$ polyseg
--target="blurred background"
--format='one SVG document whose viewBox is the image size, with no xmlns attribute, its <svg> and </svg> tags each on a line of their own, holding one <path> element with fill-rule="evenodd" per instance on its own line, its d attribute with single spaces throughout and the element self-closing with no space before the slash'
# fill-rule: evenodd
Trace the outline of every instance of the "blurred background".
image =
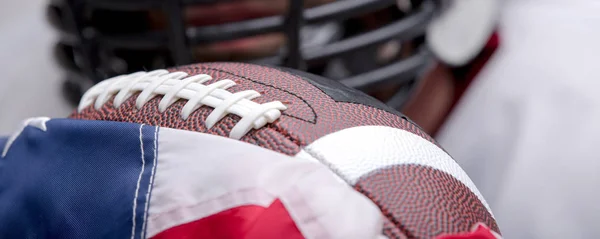
<svg viewBox="0 0 600 239">
<path fill-rule="evenodd" d="M 492 13 L 493 27 L 482 33 L 485 37 L 475 48 L 476 54 L 455 58 L 452 51 L 434 50 L 412 74 L 410 83 L 393 86 L 394 92 L 386 92 L 381 88 L 390 88 L 388 83 L 363 88 L 369 93 L 401 110 L 432 134 L 469 174 L 491 206 L 505 238 L 597 238 L 600 232 L 595 222 L 600 222 L 600 146 L 600 125 L 599 66 L 600 58 L 600 2 L 591 0 L 498 0 Z M 64 117 L 74 108 L 74 101 L 90 82 L 65 85 L 66 74 L 55 56 L 60 34 L 47 20 L 47 7 L 51 0 L 3 0 L 0 4 L 0 70 L 4 74 L 0 81 L 0 134 L 9 134 L 26 118 L 36 116 Z M 410 42 L 405 39 L 387 40 L 324 65 L 307 61 L 303 68 L 339 80 L 354 79 L 372 68 L 391 66 L 395 60 L 419 59 L 421 46 L 448 47 L 444 42 L 429 42 L 417 34 L 412 34 Z M 331 34 L 339 25 L 322 25 L 305 34 L 317 39 L 335 39 L 382 27 L 390 20 L 381 15 L 402 19 L 411 16 L 421 16 L 410 12 L 422 6 L 415 2 L 399 1 L 399 7 L 376 17 L 361 17 L 341 26 L 344 30 L 341 35 Z M 196 60 L 246 60 L 247 56 L 261 56 L 280 51 L 283 38 L 276 36 L 258 38 L 263 44 L 253 48 L 251 40 L 240 53 L 226 45 L 207 45 L 200 49 L 204 54 L 194 55 Z M 435 25 L 450 32 L 479 27 L 467 23 L 476 21 L 467 17 L 462 26 Z M 98 75 L 108 77 L 121 71 L 139 70 L 120 67 L 119 62 L 107 71 L 97 71 Z M 434 34 L 443 40 L 454 35 L 446 33 L 429 32 L 423 27 L 420 32 Z M 196 8 L 196 15 L 209 14 Z M 282 64 L 303 64 L 281 60 Z M 151 64 L 166 65 L 170 62 L 153 62 Z M 398 94 L 410 89 L 411 94 Z M 306 1 L 317 6 L 323 3 Z M 473 2 L 468 0 L 457 0 L 453 2 Z M 81 62 L 71 55 L 73 62 Z"/>
<path fill-rule="evenodd" d="M 64 98 L 61 91 L 63 75 L 53 58 L 52 50 L 56 40 L 56 34 L 46 20 L 46 6 L 49 1 L 41 0 L 33 0 L 13 1 L 5 0 L 0 3 L 0 60 L 0 70 L 5 74 L 0 81 L 0 134 L 5 135 L 11 133 L 22 120 L 30 117 L 44 115 L 52 117 L 63 117 L 71 111 L 71 107 Z"/>
</svg>

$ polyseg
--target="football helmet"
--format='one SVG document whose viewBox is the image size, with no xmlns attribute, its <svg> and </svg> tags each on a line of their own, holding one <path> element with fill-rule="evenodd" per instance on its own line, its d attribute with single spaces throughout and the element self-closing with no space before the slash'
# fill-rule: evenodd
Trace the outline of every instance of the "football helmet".
<svg viewBox="0 0 600 239">
<path fill-rule="evenodd" d="M 424 35 L 426 28 L 436 14 L 439 4 L 433 0 L 197 0 L 51 0 L 46 11 L 49 21 L 60 34 L 55 50 L 55 56 L 60 66 L 66 70 L 66 84 L 71 93 L 84 90 L 103 79 L 120 74 L 199 62 L 222 61 L 238 61 L 289 67 L 306 71 L 338 80 L 344 84 L 368 92 L 398 109 L 404 104 L 418 77 L 431 62 L 432 55 L 425 46 Z M 76 94 L 71 98 L 75 102 L 79 100 L 80 95 Z"/>
</svg>

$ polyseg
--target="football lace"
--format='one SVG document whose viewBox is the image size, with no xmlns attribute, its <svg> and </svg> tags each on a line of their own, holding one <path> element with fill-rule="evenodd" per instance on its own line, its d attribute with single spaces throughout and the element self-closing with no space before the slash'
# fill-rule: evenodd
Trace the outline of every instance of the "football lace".
<svg viewBox="0 0 600 239">
<path fill-rule="evenodd" d="M 170 72 L 166 70 L 156 70 L 148 72 L 138 72 L 126 75 L 122 75 L 107 79 L 90 88 L 83 96 L 78 107 L 78 113 L 92 105 L 98 110 L 114 96 L 113 104 L 116 109 L 134 94 L 141 92 L 137 97 L 135 107 L 139 110 L 149 101 L 156 96 L 163 95 L 158 106 L 159 113 L 164 113 L 168 107 L 180 99 L 187 100 L 180 113 L 182 119 L 187 120 L 194 111 L 205 105 L 213 109 L 205 120 L 205 124 L 208 129 L 212 128 L 216 123 L 228 114 L 232 114 L 242 117 L 232 129 L 229 134 L 230 138 L 239 139 L 252 129 L 258 129 L 278 119 L 281 115 L 281 111 L 288 108 L 279 100 L 261 104 L 251 100 L 260 96 L 259 92 L 252 90 L 247 90 L 233 93 L 226 90 L 237 84 L 230 79 L 219 80 L 208 85 L 202 84 L 214 78 L 205 74 L 190 76 L 184 72 Z"/>
</svg>

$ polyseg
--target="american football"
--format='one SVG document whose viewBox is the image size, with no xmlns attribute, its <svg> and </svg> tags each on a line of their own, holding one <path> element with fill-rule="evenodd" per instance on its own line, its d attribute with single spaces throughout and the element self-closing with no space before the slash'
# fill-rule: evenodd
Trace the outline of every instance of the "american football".
<svg viewBox="0 0 600 239">
<path fill-rule="evenodd" d="M 600 233 L 600 195 L 593 188 L 600 188 L 600 149 L 595 142 L 600 131 L 600 96 L 598 92 L 600 52 L 600 4 L 595 0 L 510 1 L 498 0 L 8 0 L 0 1 L 0 216 L 0 239 L 432 239 L 498 239 L 597 238 Z"/>
<path fill-rule="evenodd" d="M 445 151 L 437 146 L 436 142 L 402 114 L 365 94 L 322 77 L 290 69 L 241 63 L 205 63 L 119 76 L 103 81 L 86 92 L 77 109 L 70 117 L 77 119 L 128 122 L 178 129 L 222 136 L 245 142 L 302 160 L 319 161 L 378 206 L 384 219 L 382 234 L 389 238 L 431 238 L 451 233 L 467 232 L 480 222 L 498 233 L 498 227 L 485 201 L 469 178 Z"/>
<path fill-rule="evenodd" d="M 485 200 L 489 193 L 472 176 L 489 172 L 465 172 L 451 150 L 437 138 L 460 105 L 500 43 L 498 0 L 452 1 L 424 0 L 116 0 L 49 0 L 35 7 L 37 20 L 28 21 L 28 28 L 12 28 L 11 43 L 1 45 L 11 65 L 2 65 L 7 79 L 16 79 L 2 89 L 11 104 L 0 104 L 7 113 L 0 117 L 0 233 L 1 238 L 254 239 L 392 239 L 415 238 L 454 239 L 500 239 L 502 219 Z M 11 46 L 31 44 L 22 51 Z M 2 20 L 13 16 L 0 13 Z"/>
</svg>

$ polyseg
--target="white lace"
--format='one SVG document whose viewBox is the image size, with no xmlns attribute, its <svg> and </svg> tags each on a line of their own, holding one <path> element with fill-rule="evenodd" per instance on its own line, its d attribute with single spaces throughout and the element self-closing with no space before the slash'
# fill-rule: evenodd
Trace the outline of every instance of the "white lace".
<svg viewBox="0 0 600 239">
<path fill-rule="evenodd" d="M 102 81 L 88 90 L 83 96 L 78 107 L 79 112 L 93 104 L 95 109 L 100 109 L 114 94 L 113 105 L 117 108 L 135 93 L 141 92 L 136 100 L 136 108 L 140 109 L 155 96 L 164 95 L 159 103 L 158 109 L 161 113 L 178 100 L 183 99 L 188 100 L 180 112 L 182 118 L 186 120 L 196 110 L 203 105 L 214 108 L 205 121 L 206 127 L 210 129 L 220 120 L 228 114 L 234 114 L 241 117 L 240 121 L 234 126 L 229 135 L 230 138 L 239 139 L 253 128 L 258 129 L 278 119 L 281 115 L 281 110 L 285 110 L 286 106 L 278 100 L 262 104 L 250 101 L 261 95 L 257 91 L 250 90 L 233 93 L 226 90 L 237 83 L 228 79 L 217 81 L 208 85 L 201 84 L 213 79 L 210 75 L 203 74 L 191 76 L 183 72 L 174 72 L 170 73 L 166 70 L 157 70 L 149 72 L 140 72 L 119 76 Z"/>
</svg>

